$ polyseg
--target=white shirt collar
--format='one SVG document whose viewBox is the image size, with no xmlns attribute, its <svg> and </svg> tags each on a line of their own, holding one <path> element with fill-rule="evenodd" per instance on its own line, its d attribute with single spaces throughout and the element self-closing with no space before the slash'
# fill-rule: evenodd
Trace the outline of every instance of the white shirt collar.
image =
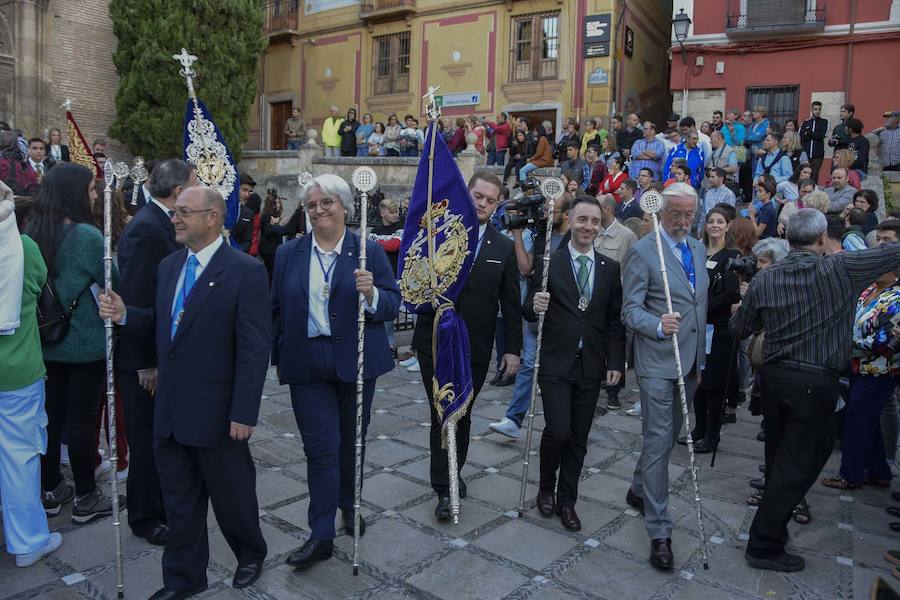
<svg viewBox="0 0 900 600">
<path fill-rule="evenodd" d="M 671 237 L 661 225 L 660 225 L 659 229 L 660 233 L 663 237 L 663 239 L 669 246 L 673 253 L 677 246 L 678 242 Z M 687 236 L 683 241 L 690 247 Z"/>
<path fill-rule="evenodd" d="M 479 240 L 481 240 L 484 236 L 486 232 L 487 227 L 488 223 L 479 224 L 478 235 Z"/>
<path fill-rule="evenodd" d="M 196 255 L 200 267 L 205 269 L 216 252 L 223 243 L 224 239 L 222 236 L 217 236 L 214 241 L 199 251 L 195 253 L 188 248 L 188 258 L 192 255 Z"/>
<path fill-rule="evenodd" d="M 148 201 L 148 203 L 151 203 L 157 206 L 161 210 L 162 210 L 165 215 L 170 218 L 169 215 L 169 211 L 170 209 L 160 202 L 153 197 L 146 193 L 145 197 Z"/>
<path fill-rule="evenodd" d="M 615 238 L 619 230 L 618 221 L 614 219 L 608 228 L 604 228 L 601 223 L 600 236 L 605 236 Z"/>
<path fill-rule="evenodd" d="M 340 255 L 342 251 L 342 247 L 346 233 L 346 229 L 332 251 L 327 251 L 323 249 L 319 244 L 316 237 L 314 231 L 312 234 L 312 242 L 313 248 L 322 254 L 326 254 L 335 253 Z"/>
<path fill-rule="evenodd" d="M 575 248 L 570 240 L 567 245 L 569 252 L 571 258 L 573 262 L 577 262 L 577 259 L 581 256 L 587 256 L 591 262 L 593 262 L 594 256 L 594 252 L 593 248 L 592 248 L 586 252 L 582 253 Z"/>
<path fill-rule="evenodd" d="M 28 160 L 33 169 L 36 170 L 41 163 L 38 163 L 34 161 L 30 156 L 28 159 Z"/>
</svg>

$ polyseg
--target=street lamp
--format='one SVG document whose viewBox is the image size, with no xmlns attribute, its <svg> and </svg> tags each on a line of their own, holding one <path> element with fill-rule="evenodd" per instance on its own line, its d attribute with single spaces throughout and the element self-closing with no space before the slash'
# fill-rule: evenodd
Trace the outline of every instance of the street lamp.
<svg viewBox="0 0 900 600">
<path fill-rule="evenodd" d="M 687 38 L 689 29 L 692 23 L 691 19 L 685 12 L 683 6 L 678 15 L 675 16 L 672 23 L 674 31 L 675 37 L 681 49 L 681 54 L 684 64 L 687 64 L 686 52 L 684 46 L 684 42 Z"/>
</svg>

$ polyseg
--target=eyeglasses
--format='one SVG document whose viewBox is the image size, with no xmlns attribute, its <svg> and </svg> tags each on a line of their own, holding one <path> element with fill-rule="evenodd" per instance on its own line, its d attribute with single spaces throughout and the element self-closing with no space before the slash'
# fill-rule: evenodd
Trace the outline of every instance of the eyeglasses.
<svg viewBox="0 0 900 600">
<path fill-rule="evenodd" d="M 330 210 L 336 203 L 335 199 L 327 197 L 324 197 L 316 203 L 308 203 L 305 208 L 308 213 L 315 213 L 318 208 L 325 210 Z"/>
<path fill-rule="evenodd" d="M 177 208 L 175 209 L 171 209 L 167 211 L 170 218 L 174 218 L 177 217 L 181 220 L 187 218 L 196 213 L 203 213 L 212 211 L 215 209 L 203 209 L 195 210 L 184 208 Z"/>
</svg>

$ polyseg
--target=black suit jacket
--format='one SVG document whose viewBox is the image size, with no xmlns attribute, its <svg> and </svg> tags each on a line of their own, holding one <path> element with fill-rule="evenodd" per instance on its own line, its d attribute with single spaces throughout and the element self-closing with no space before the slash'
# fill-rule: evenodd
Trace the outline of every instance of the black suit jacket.
<svg viewBox="0 0 900 600">
<path fill-rule="evenodd" d="M 254 258 L 231 247 L 225 241 L 215 253 L 198 278 L 191 293 L 175 337 L 171 338 L 172 306 L 178 280 L 188 253 L 183 249 L 163 259 L 157 272 L 158 283 L 154 308 L 144 309 L 129 306 L 123 332 L 138 339 L 150 340 L 155 337 L 159 375 L 154 408 L 154 437 L 158 439 L 173 437 L 182 445 L 197 447 L 219 447 L 244 443 L 231 440 L 229 434 L 231 421 L 255 427 L 271 348 L 271 313 L 269 309 L 268 277 L 264 266 Z"/>
<path fill-rule="evenodd" d="M 238 245 L 243 252 L 249 252 L 252 244 L 253 232 L 253 220 L 255 215 L 251 209 L 241 203 L 239 214 L 231 229 L 231 237 Z"/>
<path fill-rule="evenodd" d="M 629 218 L 635 217 L 641 219 L 643 218 L 643 211 L 640 206 L 638 200 L 636 198 L 626 207 L 624 202 L 617 205 L 615 209 L 615 215 L 622 223 Z"/>
<path fill-rule="evenodd" d="M 455 302 L 457 312 L 466 324 L 469 336 L 471 364 L 490 363 L 496 328 L 498 301 L 503 319 L 505 353 L 520 355 L 522 345 L 522 317 L 518 276 L 518 269 L 513 242 L 488 224 L 480 251 L 475 261 L 464 288 Z M 428 356 L 432 356 L 433 313 L 418 316 L 411 346 L 419 353 Z"/>
<path fill-rule="evenodd" d="M 622 290 L 619 263 L 594 251 L 594 277 L 593 292 L 587 310 L 583 312 L 578 309 L 579 294 L 567 244 L 554 252 L 550 259 L 548 286 L 550 305 L 545 315 L 539 375 L 567 377 L 576 357 L 579 339 L 583 339 L 583 359 L 587 376 L 592 379 L 605 379 L 606 370 L 614 370 L 624 373 L 625 361 L 625 329 L 621 318 Z M 541 287 L 542 269 L 535 270 L 524 311 L 525 318 L 531 322 L 539 319 L 533 308 L 533 296 Z"/>
<path fill-rule="evenodd" d="M 138 211 L 124 229 L 118 241 L 118 263 L 120 280 L 118 292 L 127 305 L 142 308 L 153 308 L 156 297 L 157 281 L 155 275 L 162 260 L 182 247 L 175 239 L 175 232 L 169 217 L 155 204 L 151 203 Z M 117 368 L 132 372 L 157 366 L 155 345 L 152 340 L 134 339 L 120 335 L 117 346 L 116 361 Z"/>
</svg>

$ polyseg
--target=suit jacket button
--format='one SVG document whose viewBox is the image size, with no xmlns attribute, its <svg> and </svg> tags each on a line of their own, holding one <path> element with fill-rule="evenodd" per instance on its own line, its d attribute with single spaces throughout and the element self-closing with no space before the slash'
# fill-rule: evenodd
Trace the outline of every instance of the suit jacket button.
<svg viewBox="0 0 900 600">
<path fill-rule="evenodd" d="M 691 331 L 692 333 L 696 333 L 697 330 L 694 327 Z"/>
<path fill-rule="evenodd" d="M 342 338 L 338 336 L 334 338 L 334 341 L 339 343 L 340 342 L 342 341 Z"/>
<path fill-rule="evenodd" d="M 337 316 L 336 313 L 331 313 L 330 316 L 331 319 L 336 319 Z"/>
</svg>

